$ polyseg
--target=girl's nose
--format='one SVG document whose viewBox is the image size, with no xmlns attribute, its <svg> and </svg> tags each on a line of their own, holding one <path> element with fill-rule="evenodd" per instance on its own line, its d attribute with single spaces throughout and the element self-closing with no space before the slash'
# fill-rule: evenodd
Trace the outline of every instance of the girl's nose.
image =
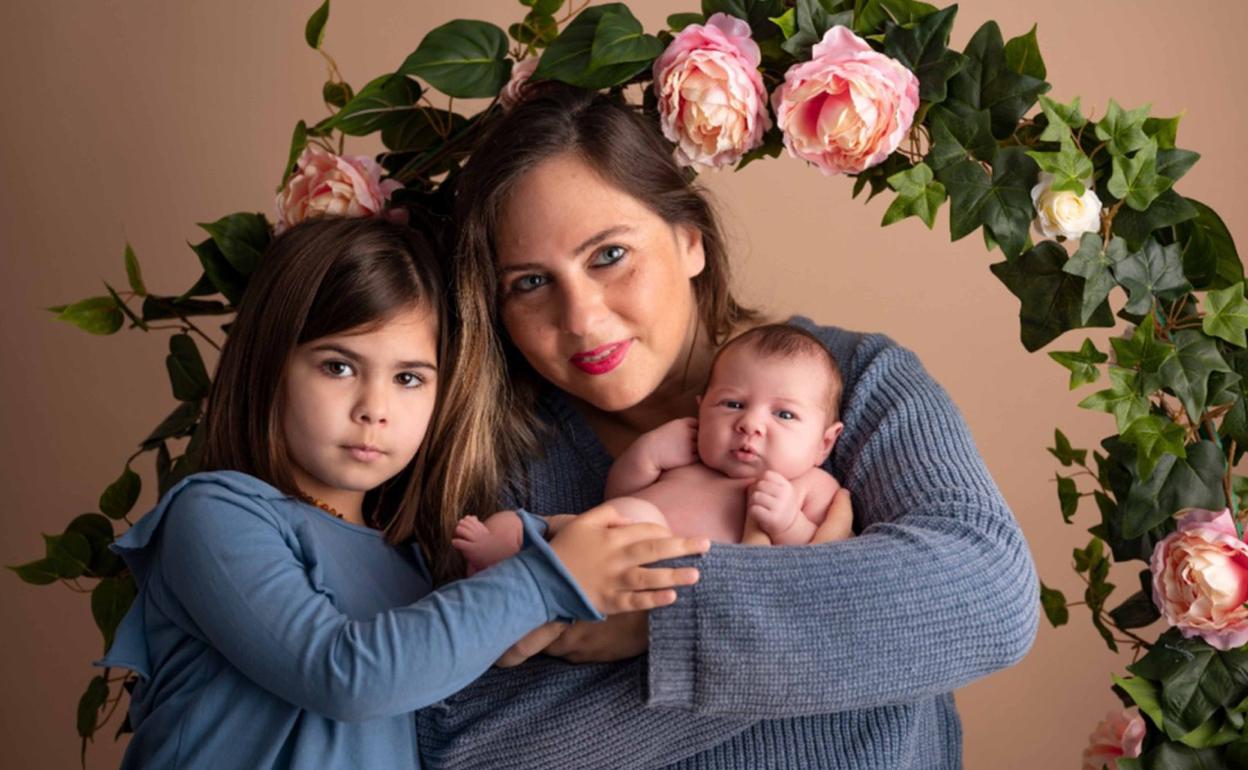
<svg viewBox="0 0 1248 770">
<path fill-rule="evenodd" d="M 387 398 L 383 388 L 368 385 L 362 391 L 354 409 L 353 418 L 358 422 L 371 425 L 378 424 L 385 424 L 388 419 L 388 409 Z"/>
</svg>

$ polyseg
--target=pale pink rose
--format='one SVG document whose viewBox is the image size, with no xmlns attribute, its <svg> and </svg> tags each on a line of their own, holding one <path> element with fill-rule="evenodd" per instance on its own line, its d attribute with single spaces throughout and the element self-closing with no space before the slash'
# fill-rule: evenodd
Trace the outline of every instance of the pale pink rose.
<svg viewBox="0 0 1248 770">
<path fill-rule="evenodd" d="M 680 165 L 698 164 L 718 168 L 736 164 L 744 154 L 758 146 L 771 123 L 766 107 L 767 93 L 758 69 L 761 57 L 758 45 L 751 39 L 749 23 L 723 13 L 715 13 L 703 25 L 693 24 L 685 27 L 654 63 L 654 86 L 658 101 L 661 128 L 665 136 L 676 145 L 675 156 Z"/>
<path fill-rule="evenodd" d="M 785 81 L 773 94 L 772 103 L 788 152 L 793 156 L 813 163 L 825 174 L 856 173 L 881 163 L 898 147 L 909 131 L 919 102 L 919 82 L 912 72 L 894 59 L 873 51 L 867 43 L 844 26 L 835 26 L 827 31 L 822 41 L 813 48 L 811 61 L 795 64 L 786 72 Z"/>
<path fill-rule="evenodd" d="M 403 186 L 398 180 L 381 179 L 383 168 L 368 156 L 338 156 L 316 145 L 309 144 L 298 159 L 296 170 L 276 198 L 277 218 L 275 229 L 278 234 L 306 219 L 327 215 L 354 217 L 363 217 L 381 214 L 393 192 Z M 392 218 L 401 220 L 400 212 L 393 212 Z"/>
<path fill-rule="evenodd" d="M 1099 723 L 1089 738 L 1089 744 L 1083 751 L 1082 770 L 1100 770 L 1104 767 L 1114 770 L 1118 769 L 1117 758 L 1139 758 L 1146 731 L 1145 721 L 1139 714 L 1120 710 L 1108 713 L 1105 719 Z"/>
<path fill-rule="evenodd" d="M 540 59 L 534 56 L 515 63 L 512 68 L 509 81 L 499 93 L 499 103 L 505 109 L 509 109 L 519 103 L 523 97 L 529 80 L 537 68 Z"/>
<path fill-rule="evenodd" d="M 1248 608 L 1243 607 L 1248 595 L 1248 545 L 1237 535 L 1235 524 L 1228 509 L 1217 512 L 1193 509 L 1180 520 L 1178 530 L 1156 544 L 1151 557 L 1154 602 L 1168 623 L 1178 628 L 1186 638 L 1199 637 L 1216 649 L 1227 650 L 1248 644 Z"/>
</svg>

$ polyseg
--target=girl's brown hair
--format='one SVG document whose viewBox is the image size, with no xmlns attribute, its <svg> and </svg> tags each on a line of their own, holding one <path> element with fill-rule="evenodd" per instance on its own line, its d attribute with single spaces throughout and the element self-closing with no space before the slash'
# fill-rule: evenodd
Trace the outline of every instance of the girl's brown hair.
<svg viewBox="0 0 1248 770">
<path fill-rule="evenodd" d="M 741 324 L 758 316 L 737 302 L 731 291 L 729 264 L 723 238 L 712 207 L 702 191 L 692 184 L 692 175 L 675 162 L 670 144 L 663 138 L 653 116 L 642 113 L 616 97 L 552 82 L 531 85 L 526 99 L 502 116 L 480 143 L 456 182 L 455 218 L 459 239 L 454 273 L 456 306 L 466 322 L 496 329 L 500 340 L 508 340 L 497 315 L 498 277 L 496 266 L 495 236 L 503 205 L 521 177 L 545 160 L 570 152 L 581 158 L 609 184 L 637 199 L 670 225 L 690 225 L 700 230 L 706 262 L 703 271 L 692 280 L 700 320 L 713 345 L 718 345 Z M 536 450 L 533 402 L 536 376 L 511 344 L 505 344 L 514 397 L 503 459 L 515 462 Z"/>
<path fill-rule="evenodd" d="M 451 475 L 448 465 L 466 453 L 454 447 L 488 445 L 489 437 L 480 432 L 481 420 L 458 422 L 446 419 L 451 399 L 465 400 L 465 389 L 453 387 L 462 374 L 457 353 L 460 345 L 448 316 L 438 255 L 428 238 L 413 228 L 373 218 L 318 219 L 297 225 L 272 241 L 249 283 L 217 365 L 206 413 L 205 470 L 229 469 L 248 473 L 293 496 L 298 495 L 283 429 L 284 373 L 297 346 L 349 330 L 378 326 L 396 313 L 416 305 L 429 310 L 438 325 L 438 399 L 428 431 L 413 461 L 400 473 L 365 496 L 364 513 L 371 525 L 384 529 L 391 543 L 418 540 L 439 583 L 458 573 L 460 565 L 449 543 L 457 512 L 488 497 L 490 506 L 497 483 L 491 463 L 458 464 Z M 480 396 L 458 406 L 470 413 L 490 410 L 489 401 Z M 473 459 L 484 452 L 466 452 Z"/>
</svg>

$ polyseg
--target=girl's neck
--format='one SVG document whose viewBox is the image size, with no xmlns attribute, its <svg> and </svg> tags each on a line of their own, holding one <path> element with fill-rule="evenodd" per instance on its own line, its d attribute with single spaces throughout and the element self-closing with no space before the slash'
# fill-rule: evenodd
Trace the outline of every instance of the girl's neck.
<svg viewBox="0 0 1248 770">
<path fill-rule="evenodd" d="M 297 489 L 312 500 L 312 504 L 338 516 L 344 521 L 360 526 L 367 526 L 362 514 L 364 492 L 337 489 L 324 484 L 296 466 L 293 470 Z"/>
</svg>

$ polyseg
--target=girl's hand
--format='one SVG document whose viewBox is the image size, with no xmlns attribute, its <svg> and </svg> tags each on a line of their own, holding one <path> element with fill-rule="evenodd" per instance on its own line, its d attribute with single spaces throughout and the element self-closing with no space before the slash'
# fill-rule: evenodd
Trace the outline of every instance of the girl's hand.
<svg viewBox="0 0 1248 770">
<path fill-rule="evenodd" d="M 649 568 L 641 566 L 663 560 L 704 553 L 711 547 L 708 538 L 673 538 L 669 530 L 657 524 L 637 524 L 622 515 L 610 501 L 576 517 L 549 542 L 552 549 L 596 608 L 607 616 L 668 605 L 676 600 L 675 586 L 690 585 L 697 582 L 699 575 L 696 568 Z"/>
<path fill-rule="evenodd" d="M 546 654 L 559 657 L 574 663 L 597 662 L 612 662 L 638 656 L 648 649 L 648 612 L 631 612 L 612 616 L 601 622 L 578 622 L 567 629 L 542 651 Z"/>
</svg>

